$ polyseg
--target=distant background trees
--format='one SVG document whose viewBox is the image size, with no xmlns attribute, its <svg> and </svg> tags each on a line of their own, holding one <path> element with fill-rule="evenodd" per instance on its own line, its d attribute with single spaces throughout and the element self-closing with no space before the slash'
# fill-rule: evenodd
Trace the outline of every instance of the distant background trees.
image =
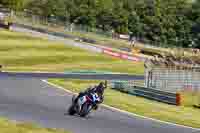
<svg viewBox="0 0 200 133">
<path fill-rule="evenodd" d="M 131 31 L 137 39 L 156 45 L 163 46 L 190 47 L 196 47 L 200 48 L 200 0 L 0 0 L 0 3 L 14 10 L 21 10 L 26 8 L 34 13 L 45 17 L 49 17 L 53 15 L 63 22 L 67 21 L 71 23 L 80 24 L 85 25 L 90 27 L 99 28 L 105 31 L 113 30 L 118 33 L 129 34 Z"/>
</svg>

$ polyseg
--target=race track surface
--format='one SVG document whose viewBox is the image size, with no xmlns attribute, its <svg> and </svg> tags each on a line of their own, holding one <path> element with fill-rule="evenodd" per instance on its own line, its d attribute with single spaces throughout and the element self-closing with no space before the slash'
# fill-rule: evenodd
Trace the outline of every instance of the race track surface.
<svg viewBox="0 0 200 133">
<path fill-rule="evenodd" d="M 21 79 L 0 77 L 0 116 L 6 117 L 10 119 L 20 121 L 33 122 L 39 124 L 46 127 L 67 129 L 75 133 L 199 133 L 200 131 L 195 130 L 156 122 L 151 120 L 147 120 L 140 118 L 134 117 L 107 109 L 102 107 L 96 112 L 91 113 L 88 118 L 81 118 L 77 116 L 69 116 L 64 114 L 69 106 L 71 101 L 71 95 L 62 90 L 58 89 L 47 84 L 37 79 Z"/>
</svg>

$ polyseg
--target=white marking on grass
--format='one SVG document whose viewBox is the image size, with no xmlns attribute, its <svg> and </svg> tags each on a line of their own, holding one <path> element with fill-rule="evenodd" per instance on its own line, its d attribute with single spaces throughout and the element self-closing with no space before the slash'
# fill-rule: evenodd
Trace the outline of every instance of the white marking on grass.
<svg viewBox="0 0 200 133">
<path fill-rule="evenodd" d="M 160 120 L 148 117 L 147 117 L 133 113 L 131 113 L 127 111 L 115 108 L 114 107 L 103 104 L 102 105 L 102 106 L 107 108 L 113 111 L 119 112 L 125 114 L 136 117 L 145 119 L 150 120 L 161 123 L 170 125 L 179 127 L 186 128 L 198 131 L 200 131 L 200 128 L 195 128 L 191 127 L 178 124 L 173 123 Z M 41 80 L 45 83 L 48 84 L 57 88 L 63 90 L 68 93 L 71 94 L 76 94 L 76 95 L 79 93 L 75 93 L 60 86 L 53 83 L 51 83 L 46 80 Z"/>
</svg>

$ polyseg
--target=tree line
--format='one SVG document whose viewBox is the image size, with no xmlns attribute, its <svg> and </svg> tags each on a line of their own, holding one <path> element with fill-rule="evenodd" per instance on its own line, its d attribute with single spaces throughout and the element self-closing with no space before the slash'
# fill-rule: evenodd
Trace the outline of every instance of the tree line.
<svg viewBox="0 0 200 133">
<path fill-rule="evenodd" d="M 195 47 L 200 48 L 200 0 L 0 0 L 0 4 L 2 4 L 13 10 L 20 10 L 27 9 L 33 13 L 39 15 L 46 17 L 56 16 L 56 18 L 62 21 L 68 21 L 72 23 L 85 25 L 90 27 L 99 28 L 105 31 L 113 30 L 117 33 L 132 34 L 139 40 L 156 45 L 168 46 L 177 47 Z"/>
</svg>

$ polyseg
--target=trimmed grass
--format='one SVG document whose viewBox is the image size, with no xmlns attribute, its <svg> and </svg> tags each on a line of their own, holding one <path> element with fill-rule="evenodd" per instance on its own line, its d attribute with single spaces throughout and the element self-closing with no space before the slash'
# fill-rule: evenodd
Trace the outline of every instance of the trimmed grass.
<svg viewBox="0 0 200 133">
<path fill-rule="evenodd" d="M 20 123 L 12 121 L 9 121 L 1 118 L 0 121 L 0 132 L 3 133 L 69 133 L 69 132 L 62 130 L 54 129 L 46 128 L 42 128 L 33 124 L 27 123 Z"/>
<path fill-rule="evenodd" d="M 182 101 L 184 106 L 190 106 L 190 107 L 195 105 L 199 106 L 200 104 L 200 91 L 192 91 L 184 90 L 186 91 L 182 91 L 180 92 L 182 96 Z"/>
<path fill-rule="evenodd" d="M 21 71 L 56 71 L 61 72 L 65 71 L 80 70 L 82 69 L 87 70 L 97 70 L 126 73 L 143 74 L 144 70 L 143 63 L 134 63 L 129 61 L 125 61 L 110 57 L 105 55 L 94 53 L 89 53 L 88 51 L 73 47 L 68 46 L 59 42 L 51 42 L 47 40 L 33 37 L 24 35 L 24 34 L 12 32 L 4 31 L 0 31 L 0 64 L 2 64 L 4 70 Z"/>
<path fill-rule="evenodd" d="M 104 103 L 111 106 L 124 110 L 141 115 L 161 120 L 166 121 L 193 127 L 200 128 L 200 110 L 192 107 L 192 102 L 191 98 L 186 95 L 183 96 L 188 98 L 184 102 L 183 106 L 178 107 L 173 105 L 170 105 L 154 101 L 153 101 L 139 97 L 133 96 L 116 91 L 111 89 L 107 89 L 105 92 L 105 99 Z M 74 92 L 79 92 L 83 90 L 85 88 L 91 85 L 94 85 L 98 83 L 98 81 L 92 81 L 70 80 L 58 79 L 54 79 L 52 80 L 48 80 L 53 83 L 54 83 Z"/>
</svg>

